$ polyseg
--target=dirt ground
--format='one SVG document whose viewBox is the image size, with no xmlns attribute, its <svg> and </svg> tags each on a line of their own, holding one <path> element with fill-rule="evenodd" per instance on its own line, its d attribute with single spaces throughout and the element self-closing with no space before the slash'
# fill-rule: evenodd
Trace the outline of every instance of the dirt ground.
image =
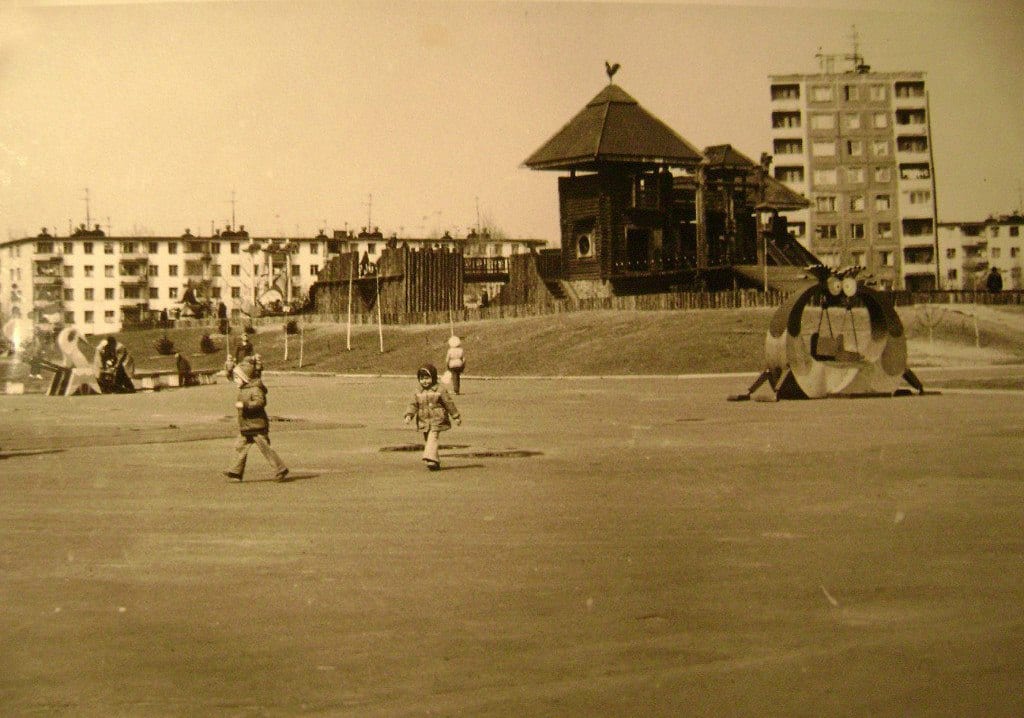
<svg viewBox="0 0 1024 718">
<path fill-rule="evenodd" d="M 233 392 L 227 384 L 131 395 L 53 398 L 37 395 L 0 397 L 0 637 L 0 713 L 88 716 L 307 715 L 400 716 L 681 716 L 1024 716 L 1024 392 L 964 389 L 895 399 L 837 399 L 769 404 L 725 401 L 746 389 L 753 377 L 464 380 L 464 426 L 442 436 L 444 471 L 426 472 L 416 450 L 419 437 L 400 422 L 414 379 L 321 377 L 268 374 L 273 442 L 296 480 L 278 484 L 257 452 L 241 485 L 220 475 L 232 456 Z M 951 372 L 922 372 L 926 386 L 957 376 Z"/>
</svg>

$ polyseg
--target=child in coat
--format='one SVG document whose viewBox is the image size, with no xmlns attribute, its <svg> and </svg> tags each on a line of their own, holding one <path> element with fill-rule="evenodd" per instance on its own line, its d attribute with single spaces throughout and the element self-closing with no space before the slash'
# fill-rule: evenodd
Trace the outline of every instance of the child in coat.
<svg viewBox="0 0 1024 718">
<path fill-rule="evenodd" d="M 239 388 L 235 406 L 237 410 L 240 435 L 235 444 L 236 458 L 233 466 L 223 474 L 236 481 L 242 481 L 245 469 L 248 451 L 251 445 L 255 444 L 266 459 L 275 468 L 275 476 L 278 481 L 285 481 L 289 471 L 275 451 L 270 447 L 269 430 L 269 420 L 265 409 L 268 390 L 261 381 L 262 365 L 258 355 L 244 357 L 233 369 L 234 379 Z"/>
<path fill-rule="evenodd" d="M 417 379 L 421 388 L 415 394 L 404 416 L 404 421 L 408 424 L 415 416 L 417 429 L 423 433 L 425 444 L 422 459 L 432 472 L 440 469 L 438 450 L 439 432 L 449 430 L 453 421 L 457 425 L 461 425 L 461 417 L 447 389 L 438 384 L 437 370 L 432 364 L 425 364 L 417 371 Z"/>
<path fill-rule="evenodd" d="M 465 367 L 465 354 L 459 337 L 453 335 L 449 338 L 448 343 L 449 348 L 446 354 L 446 367 L 450 373 L 452 378 L 452 386 L 454 394 L 460 395 L 460 379 Z"/>
</svg>

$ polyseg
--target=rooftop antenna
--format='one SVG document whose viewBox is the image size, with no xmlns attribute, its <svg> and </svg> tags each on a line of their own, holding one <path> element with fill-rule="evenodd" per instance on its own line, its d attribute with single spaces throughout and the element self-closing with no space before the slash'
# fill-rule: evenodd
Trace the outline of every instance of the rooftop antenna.
<svg viewBox="0 0 1024 718">
<path fill-rule="evenodd" d="M 236 219 L 235 214 L 236 203 L 235 190 L 233 189 L 231 193 L 231 198 L 230 202 L 232 210 L 231 215 L 231 230 L 233 231 L 235 227 L 235 223 Z"/>
<path fill-rule="evenodd" d="M 87 229 L 91 227 L 90 202 L 89 192 L 89 188 L 86 187 L 84 190 L 85 194 L 84 200 L 86 205 L 86 221 L 85 225 Z"/>
<path fill-rule="evenodd" d="M 864 59 L 859 50 L 859 35 L 855 25 L 853 25 L 850 37 L 852 42 L 853 50 L 852 55 L 847 55 L 843 58 L 853 63 L 853 69 L 857 72 L 861 73 L 865 72 L 870 68 L 864 63 Z"/>
<path fill-rule="evenodd" d="M 837 56 L 833 54 L 826 54 L 822 52 L 822 48 L 819 46 L 818 51 L 815 55 L 818 61 L 820 72 L 824 74 L 833 74 L 835 63 Z"/>
<path fill-rule="evenodd" d="M 480 214 L 479 203 L 479 197 L 476 197 L 476 230 L 477 234 L 480 234 L 481 230 Z"/>
<path fill-rule="evenodd" d="M 371 192 L 368 198 L 368 202 L 366 203 L 368 214 L 367 229 L 367 233 L 372 232 L 372 212 L 373 196 Z"/>
</svg>

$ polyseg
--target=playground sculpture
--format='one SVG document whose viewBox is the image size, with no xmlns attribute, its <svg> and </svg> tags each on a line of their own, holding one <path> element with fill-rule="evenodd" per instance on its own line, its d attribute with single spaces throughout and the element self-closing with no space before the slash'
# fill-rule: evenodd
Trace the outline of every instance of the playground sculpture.
<svg viewBox="0 0 1024 718">
<path fill-rule="evenodd" d="M 56 342 L 64 358 L 64 365 L 43 361 L 43 367 L 54 373 L 47 395 L 52 396 L 68 396 L 79 393 L 103 393 L 93 361 L 86 357 L 79 346 L 79 342 L 84 340 L 75 327 L 66 327 L 58 335 Z"/>
<path fill-rule="evenodd" d="M 925 393 L 922 384 L 907 364 L 907 343 L 902 323 L 889 297 L 858 279 L 860 268 L 836 270 L 817 265 L 807 271 L 816 279 L 793 294 L 774 314 L 770 322 L 765 343 L 766 367 L 745 395 L 731 397 L 736 400 L 768 401 L 846 396 L 893 396 L 910 392 L 899 385 L 904 381 L 919 393 Z M 803 311 L 813 300 L 819 300 L 820 312 L 817 330 L 806 340 L 802 333 Z M 868 337 L 858 337 L 852 311 L 859 307 L 866 309 L 869 321 Z M 829 308 L 841 308 L 845 311 L 842 327 L 852 329 L 852 335 L 834 334 Z M 821 333 L 823 320 L 828 331 L 827 336 Z"/>
</svg>

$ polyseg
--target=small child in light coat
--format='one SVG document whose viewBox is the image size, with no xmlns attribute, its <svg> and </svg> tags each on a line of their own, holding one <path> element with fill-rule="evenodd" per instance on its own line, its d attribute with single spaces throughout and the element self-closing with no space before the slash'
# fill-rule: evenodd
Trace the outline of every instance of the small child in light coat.
<svg viewBox="0 0 1024 718">
<path fill-rule="evenodd" d="M 417 371 L 417 379 L 420 386 L 409 405 L 404 417 L 407 424 L 415 417 L 417 429 L 423 433 L 425 444 L 422 459 L 431 471 L 441 470 L 438 452 L 439 432 L 449 430 L 453 421 L 457 425 L 461 425 L 461 416 L 449 392 L 438 382 L 437 369 L 432 364 L 425 364 Z"/>
<path fill-rule="evenodd" d="M 452 378 L 452 386 L 453 390 L 456 395 L 460 395 L 460 384 L 461 374 L 465 368 L 465 353 L 459 337 L 453 335 L 448 339 L 448 348 L 445 359 L 447 369 L 450 373 Z"/>
<path fill-rule="evenodd" d="M 248 451 L 252 444 L 256 445 L 267 460 L 275 469 L 275 476 L 278 481 L 285 481 L 289 471 L 275 451 L 270 447 L 269 428 L 269 419 L 266 412 L 268 390 L 261 380 L 262 364 L 257 354 L 243 358 L 232 370 L 234 379 L 239 388 L 235 406 L 237 410 L 240 435 L 235 444 L 236 457 L 233 466 L 223 474 L 237 481 L 243 481 Z"/>
</svg>

